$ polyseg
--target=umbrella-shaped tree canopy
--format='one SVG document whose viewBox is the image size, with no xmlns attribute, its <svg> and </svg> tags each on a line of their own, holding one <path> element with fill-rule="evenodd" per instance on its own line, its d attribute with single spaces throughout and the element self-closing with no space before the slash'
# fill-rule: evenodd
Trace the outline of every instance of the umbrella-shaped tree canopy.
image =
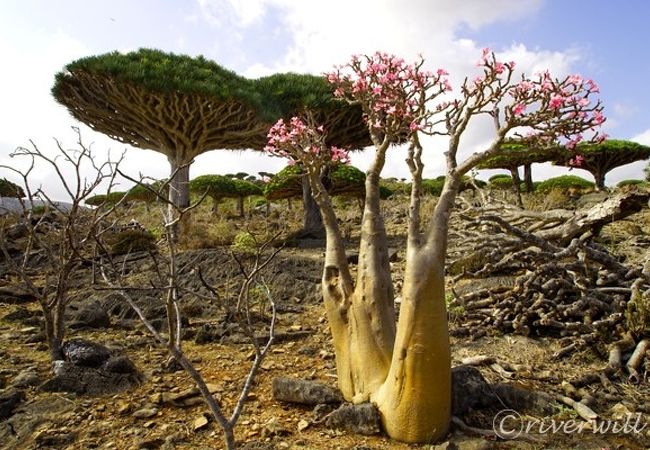
<svg viewBox="0 0 650 450">
<path fill-rule="evenodd" d="M 617 167 L 634 162 L 644 160 L 650 158 L 650 147 L 632 141 L 616 140 L 607 140 L 600 143 L 583 143 L 577 145 L 574 152 L 570 154 L 558 156 L 555 160 L 555 164 L 583 169 L 591 173 L 594 177 L 597 189 L 604 189 L 605 185 L 605 177 L 608 172 Z"/>
<path fill-rule="evenodd" d="M 127 54 L 116 52 L 83 58 L 68 64 L 63 71 L 56 75 L 52 93 L 57 101 L 67 107 L 72 115 L 92 128 L 112 138 L 139 148 L 155 150 L 166 155 L 171 165 L 172 175 L 170 199 L 176 206 L 186 207 L 189 203 L 189 165 L 193 158 L 206 151 L 214 149 L 241 149 L 262 147 L 269 124 L 261 118 L 260 97 L 252 82 L 200 56 L 195 58 L 149 49 L 141 49 Z"/>
<path fill-rule="evenodd" d="M 353 166 L 340 164 L 333 168 L 329 173 L 328 178 L 325 182 L 327 184 L 330 195 L 337 195 L 363 197 L 365 190 L 365 174 L 360 170 Z M 302 168 L 298 165 L 291 165 L 286 167 L 275 175 L 266 185 L 264 189 L 264 194 L 267 199 L 271 201 L 298 197 L 302 196 L 302 178 L 304 173 Z"/>
<path fill-rule="evenodd" d="M 173 159 L 188 161 L 204 151 L 219 148 L 237 149 L 256 148 L 263 144 L 267 123 L 261 122 L 258 114 L 260 102 L 259 95 L 250 81 L 200 56 L 195 58 L 149 49 L 141 49 L 127 54 L 115 52 L 79 59 L 67 65 L 64 71 L 57 74 L 52 92 L 56 100 L 65 106 L 75 118 L 112 138 L 136 147 L 158 151 Z"/>
</svg>

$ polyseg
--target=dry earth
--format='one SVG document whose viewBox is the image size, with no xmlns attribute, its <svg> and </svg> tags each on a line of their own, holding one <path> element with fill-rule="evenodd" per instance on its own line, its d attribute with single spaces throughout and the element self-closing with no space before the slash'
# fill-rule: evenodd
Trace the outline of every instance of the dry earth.
<svg viewBox="0 0 650 450">
<path fill-rule="evenodd" d="M 81 337 L 100 343 L 129 356 L 146 376 L 141 387 L 114 395 L 97 397 L 39 391 L 38 385 L 51 375 L 46 344 L 39 342 L 38 309 L 35 303 L 0 302 L 0 388 L 16 384 L 17 377 L 25 386 L 26 400 L 18 406 L 11 418 L 0 422 L 0 447 L 10 449 L 60 448 L 79 449 L 203 449 L 223 447 L 218 424 L 206 419 L 208 410 L 197 397 L 191 395 L 192 382 L 184 372 L 168 372 L 164 367 L 168 358 L 165 351 L 157 347 L 142 325 L 122 317 L 112 317 L 108 328 L 71 330 L 68 338 Z M 322 249 L 286 249 L 272 268 L 271 283 L 280 306 L 278 332 L 294 334 L 292 341 L 276 343 L 263 365 L 236 430 L 236 438 L 249 449 L 404 449 L 408 448 L 517 449 L 577 448 L 584 449 L 627 449 L 650 448 L 650 415 L 641 413 L 640 422 L 647 425 L 641 433 L 597 434 L 587 430 L 582 433 L 548 433 L 537 436 L 538 442 L 498 440 L 455 429 L 446 444 L 415 446 L 394 442 L 383 436 L 362 436 L 329 429 L 314 420 L 311 408 L 282 404 L 274 400 L 271 393 L 271 381 L 279 375 L 318 380 L 335 386 L 336 378 L 333 350 L 324 311 L 318 301 L 319 260 Z M 501 366 L 484 366 L 479 368 L 488 381 L 512 383 L 525 388 L 553 394 L 561 392 L 560 382 L 604 366 L 603 355 L 593 350 L 585 351 L 555 362 L 549 356 L 560 347 L 554 338 L 533 338 L 494 335 L 471 341 L 451 338 L 454 365 L 467 356 L 488 355 L 496 358 Z M 207 307 L 190 319 L 189 333 L 184 343 L 184 349 L 229 412 L 235 401 L 251 362 L 251 346 L 236 339 L 196 344 L 194 338 L 206 323 L 215 322 L 210 316 L 216 309 Z M 607 227 L 602 234 L 614 251 L 635 260 L 643 249 L 625 246 L 626 239 L 631 235 L 650 235 L 650 214 L 647 210 L 630 219 Z M 650 405 L 650 389 L 647 381 L 643 385 L 619 384 L 612 387 L 625 401 L 595 407 L 602 418 L 621 419 L 626 412 L 635 413 L 635 405 Z M 233 270 L 224 258 L 225 251 L 207 252 L 200 264 L 210 268 L 213 277 L 226 276 Z M 404 228 L 404 214 L 393 213 L 388 227 L 396 245 L 401 240 L 397 233 Z M 486 413 L 477 412 L 465 419 L 473 426 L 492 429 L 492 417 Z M 553 418 L 557 421 L 579 419 L 571 408 L 558 408 Z M 88 286 L 81 282 L 77 292 L 89 294 Z M 500 367 L 520 367 L 517 371 L 502 371 Z M 401 262 L 394 263 L 398 272 Z"/>
</svg>

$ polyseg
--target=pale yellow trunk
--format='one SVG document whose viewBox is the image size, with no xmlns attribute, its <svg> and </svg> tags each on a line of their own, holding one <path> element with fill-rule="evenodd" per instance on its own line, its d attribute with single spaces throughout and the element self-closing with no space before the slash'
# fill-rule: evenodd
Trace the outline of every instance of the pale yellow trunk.
<svg viewBox="0 0 650 450">
<path fill-rule="evenodd" d="M 391 437 L 400 441 L 424 443 L 437 441 L 446 435 L 449 426 L 451 410 L 451 361 L 446 311 L 443 266 L 438 264 L 431 269 L 423 259 L 413 257 L 408 262 L 402 294 L 402 305 L 391 367 L 384 384 L 371 398 L 379 409 L 386 432 Z"/>
</svg>

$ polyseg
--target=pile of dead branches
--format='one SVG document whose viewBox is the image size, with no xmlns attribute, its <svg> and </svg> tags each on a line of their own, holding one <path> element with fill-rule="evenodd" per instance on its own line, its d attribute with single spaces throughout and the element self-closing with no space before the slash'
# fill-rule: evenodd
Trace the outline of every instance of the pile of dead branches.
<svg viewBox="0 0 650 450">
<path fill-rule="evenodd" d="M 544 335 L 564 337 L 567 345 L 555 356 L 560 357 L 598 341 L 610 342 L 632 332 L 635 344 L 642 339 L 650 324 L 642 320 L 631 330 L 630 322 L 638 321 L 638 311 L 630 311 L 631 299 L 643 299 L 650 296 L 650 248 L 644 264 L 634 265 L 624 263 L 595 241 L 603 226 L 638 212 L 648 204 L 650 193 L 646 191 L 628 191 L 615 194 L 595 206 L 579 210 L 556 210 L 541 212 L 523 210 L 511 205 L 490 201 L 478 206 L 469 205 L 454 216 L 450 242 L 448 272 L 454 276 L 453 299 L 449 306 L 459 325 L 454 332 L 477 338 L 492 330 L 533 336 Z"/>
</svg>

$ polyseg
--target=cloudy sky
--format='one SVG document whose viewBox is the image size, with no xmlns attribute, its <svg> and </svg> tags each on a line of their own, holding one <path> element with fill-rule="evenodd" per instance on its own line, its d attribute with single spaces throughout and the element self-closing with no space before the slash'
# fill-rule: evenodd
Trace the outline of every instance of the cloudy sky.
<svg viewBox="0 0 650 450">
<path fill-rule="evenodd" d="M 558 76 L 577 72 L 599 82 L 608 120 L 604 129 L 614 138 L 629 139 L 650 145 L 650 52 L 647 48 L 650 2 L 639 0 L 616 2 L 604 0 L 325 0 L 57 0 L 3 0 L 0 18 L 0 52 L 4 66 L 0 72 L 0 163 L 15 163 L 8 157 L 12 150 L 33 140 L 46 152 L 55 152 L 53 136 L 70 146 L 75 144 L 71 126 L 80 126 L 49 94 L 55 73 L 77 58 L 117 50 L 124 52 L 144 47 L 192 55 L 200 54 L 251 78 L 282 71 L 318 74 L 348 60 L 351 54 L 385 50 L 410 59 L 422 54 L 431 68 L 446 67 L 456 82 L 477 69 L 473 66 L 484 46 L 494 49 L 502 60 L 515 60 L 527 74 L 546 67 Z M 192 169 L 192 176 L 208 173 L 275 171 L 283 167 L 283 161 L 250 152 L 232 153 L 216 150 L 198 157 Z M 128 149 L 126 162 L 130 173 L 163 178 L 169 171 L 166 159 L 153 151 Z M 82 127 L 83 137 L 101 158 L 122 151 L 125 146 Z M 425 177 L 443 174 L 441 141 L 428 141 L 425 158 Z M 476 150 L 489 139 L 489 126 L 477 122 L 461 143 L 466 153 Z M 385 176 L 407 176 L 403 149 L 392 149 Z M 625 178 L 641 178 L 643 162 L 614 170 L 608 177 L 608 185 Z M 38 182 L 56 194 L 59 188 L 52 182 L 52 174 L 44 169 L 37 172 Z M 533 170 L 536 179 L 567 172 L 563 169 L 540 165 Z M 353 162 L 363 168 L 368 155 L 358 155 Z M 576 174 L 590 178 L 589 174 L 576 170 Z"/>
</svg>

